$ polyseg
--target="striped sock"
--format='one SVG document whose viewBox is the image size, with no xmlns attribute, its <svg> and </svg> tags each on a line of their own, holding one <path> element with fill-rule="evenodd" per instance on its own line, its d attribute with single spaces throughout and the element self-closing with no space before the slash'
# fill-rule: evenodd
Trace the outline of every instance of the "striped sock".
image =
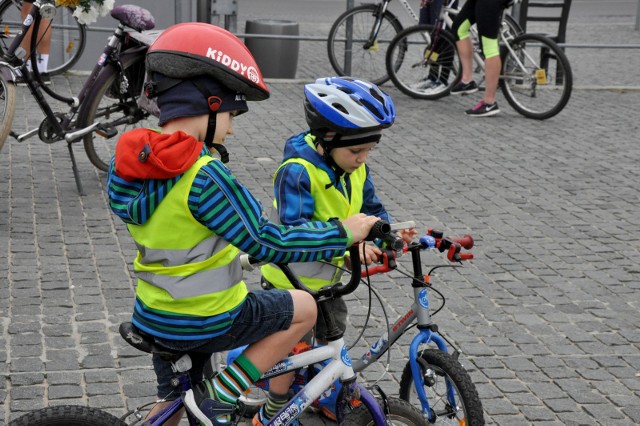
<svg viewBox="0 0 640 426">
<path fill-rule="evenodd" d="M 260 378 L 261 374 L 257 368 L 253 364 L 243 353 L 235 359 L 235 361 L 214 377 L 212 381 L 216 396 L 222 402 L 235 403 L 241 394 L 249 388 L 251 384 Z"/>
<path fill-rule="evenodd" d="M 288 394 L 283 395 L 274 393 L 270 391 L 269 393 L 267 402 L 264 406 L 263 412 L 265 419 L 271 419 L 288 401 Z"/>
</svg>

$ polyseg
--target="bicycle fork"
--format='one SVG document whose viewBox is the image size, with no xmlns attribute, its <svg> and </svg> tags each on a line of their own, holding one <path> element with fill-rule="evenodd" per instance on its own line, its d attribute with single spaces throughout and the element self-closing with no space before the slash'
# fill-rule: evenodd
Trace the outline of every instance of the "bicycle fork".
<svg viewBox="0 0 640 426">
<path fill-rule="evenodd" d="M 429 383 L 429 375 L 433 372 L 429 369 L 423 372 L 420 364 L 421 358 L 419 352 L 420 346 L 434 342 L 440 351 L 447 353 L 448 351 L 444 338 L 430 329 L 426 328 L 421 330 L 419 334 L 415 336 L 411 343 L 409 353 L 410 365 L 416 391 L 422 407 L 422 411 L 430 422 L 435 422 L 436 418 L 436 414 L 431 407 L 427 398 L 424 387 L 433 385 L 433 383 Z M 454 389 L 451 383 L 447 379 L 447 400 L 451 407 L 457 407 Z"/>
</svg>

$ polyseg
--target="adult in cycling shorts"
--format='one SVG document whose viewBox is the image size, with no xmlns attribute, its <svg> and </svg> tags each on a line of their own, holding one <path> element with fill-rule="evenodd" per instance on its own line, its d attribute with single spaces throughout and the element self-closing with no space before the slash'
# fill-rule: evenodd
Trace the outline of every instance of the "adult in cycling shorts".
<svg viewBox="0 0 640 426">
<path fill-rule="evenodd" d="M 496 100 L 496 94 L 501 66 L 501 61 L 499 51 L 498 40 L 503 12 L 507 5 L 509 0 L 467 0 L 453 23 L 452 30 L 459 54 L 462 67 L 462 80 L 452 88 L 451 94 L 470 94 L 478 91 L 478 85 L 473 79 L 473 47 L 469 34 L 470 27 L 475 23 L 477 27 L 481 50 L 484 56 L 485 74 L 485 90 L 483 99 L 474 107 L 466 111 L 467 115 L 479 117 L 491 116 L 500 113 Z"/>
</svg>

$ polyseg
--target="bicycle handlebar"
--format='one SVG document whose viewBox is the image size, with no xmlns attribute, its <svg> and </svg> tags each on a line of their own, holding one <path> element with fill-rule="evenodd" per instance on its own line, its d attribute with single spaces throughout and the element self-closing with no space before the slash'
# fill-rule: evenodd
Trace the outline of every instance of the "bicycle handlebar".
<svg viewBox="0 0 640 426">
<path fill-rule="evenodd" d="M 419 242 L 410 248 L 404 248 L 403 251 L 407 251 L 411 249 L 416 248 L 423 250 L 428 249 L 437 249 L 441 252 L 447 252 L 447 258 L 453 262 L 460 262 L 473 259 L 474 255 L 471 253 L 461 253 L 462 249 L 471 249 L 474 245 L 473 237 L 469 234 L 456 238 L 445 237 L 442 231 L 433 230 L 429 228 L 426 235 L 419 238 Z M 397 250 L 386 250 L 382 252 L 381 264 L 366 269 L 361 271 L 360 277 L 363 278 L 381 273 L 389 272 L 395 269 L 397 266 L 395 259 Z"/>
</svg>

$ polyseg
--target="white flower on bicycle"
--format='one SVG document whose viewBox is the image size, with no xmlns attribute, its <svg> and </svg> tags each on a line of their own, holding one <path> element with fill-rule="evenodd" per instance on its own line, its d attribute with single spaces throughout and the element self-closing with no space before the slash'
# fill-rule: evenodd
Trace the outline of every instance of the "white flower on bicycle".
<svg viewBox="0 0 640 426">
<path fill-rule="evenodd" d="M 115 0 L 56 0 L 57 6 L 75 7 L 73 15 L 77 18 L 78 22 L 85 25 L 89 25 L 97 20 L 98 16 L 106 16 L 114 6 Z"/>
<path fill-rule="evenodd" d="M 74 12 L 72 16 L 76 17 L 79 23 L 84 25 L 88 25 L 96 21 L 99 15 L 98 9 L 91 7 L 88 9 L 84 9 L 81 7 L 77 7 Z"/>
</svg>

